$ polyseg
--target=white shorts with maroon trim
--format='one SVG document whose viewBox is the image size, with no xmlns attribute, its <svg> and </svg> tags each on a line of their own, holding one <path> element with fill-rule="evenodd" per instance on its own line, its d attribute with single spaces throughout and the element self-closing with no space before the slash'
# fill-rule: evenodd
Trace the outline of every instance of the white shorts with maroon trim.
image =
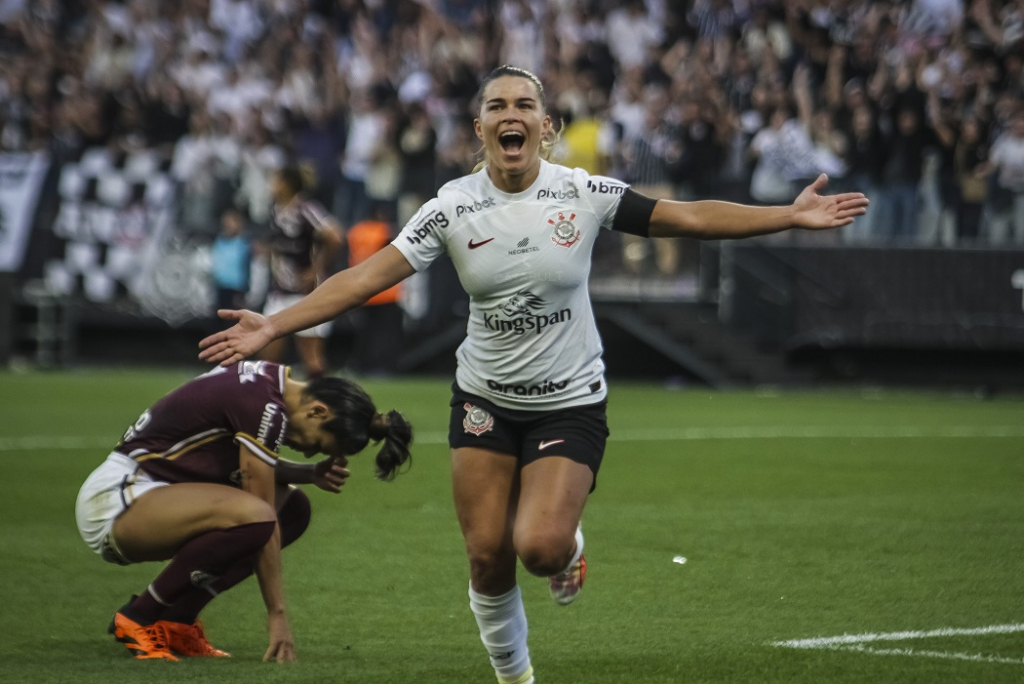
<svg viewBox="0 0 1024 684">
<path fill-rule="evenodd" d="M 268 316 L 275 314 L 299 302 L 303 297 L 303 295 L 295 294 L 269 293 L 263 311 L 263 315 Z M 329 336 L 332 328 L 332 322 L 329 321 L 305 330 L 299 331 L 293 334 L 300 337 L 325 338 Z"/>
<path fill-rule="evenodd" d="M 112 452 L 107 458 L 86 480 L 79 493 L 76 504 L 76 516 L 78 528 L 83 539 L 92 550 L 109 562 L 125 565 L 131 563 L 118 549 L 112 535 L 112 529 L 115 521 L 137 499 L 147 492 L 171 484 L 152 479 L 135 461 L 120 453 Z"/>
</svg>

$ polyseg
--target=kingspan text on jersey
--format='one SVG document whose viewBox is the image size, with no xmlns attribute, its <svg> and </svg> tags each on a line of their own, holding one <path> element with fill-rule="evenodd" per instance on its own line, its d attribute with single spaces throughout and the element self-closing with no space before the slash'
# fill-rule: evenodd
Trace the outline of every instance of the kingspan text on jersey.
<svg viewBox="0 0 1024 684">
<path fill-rule="evenodd" d="M 572 313 L 570 308 L 565 308 L 547 315 L 527 315 L 511 319 L 504 319 L 495 314 L 483 314 L 484 325 L 489 330 L 500 332 L 511 332 L 517 335 L 521 335 L 534 329 L 539 336 L 547 327 L 571 320 Z"/>
</svg>

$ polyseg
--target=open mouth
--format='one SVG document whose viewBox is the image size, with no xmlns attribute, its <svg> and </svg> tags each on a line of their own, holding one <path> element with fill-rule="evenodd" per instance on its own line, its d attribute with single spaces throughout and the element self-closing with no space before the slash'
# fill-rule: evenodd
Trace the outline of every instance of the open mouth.
<svg viewBox="0 0 1024 684">
<path fill-rule="evenodd" d="M 525 142 L 525 135 L 517 131 L 507 131 L 499 135 L 499 143 L 506 153 L 514 155 L 520 152 Z"/>
</svg>

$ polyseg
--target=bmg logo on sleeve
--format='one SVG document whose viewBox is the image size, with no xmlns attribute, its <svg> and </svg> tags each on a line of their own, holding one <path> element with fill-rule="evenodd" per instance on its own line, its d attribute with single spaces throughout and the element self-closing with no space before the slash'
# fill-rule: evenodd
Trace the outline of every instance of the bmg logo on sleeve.
<svg viewBox="0 0 1024 684">
<path fill-rule="evenodd" d="M 614 182 L 595 181 L 592 179 L 588 179 L 587 184 L 587 188 L 591 193 L 619 195 L 623 194 L 625 190 L 628 186 L 622 183 Z"/>
<path fill-rule="evenodd" d="M 418 244 L 436 229 L 442 229 L 449 226 L 449 220 L 442 211 L 438 210 L 428 215 L 412 228 L 412 234 L 406 236 L 408 241 L 412 244 Z"/>
</svg>

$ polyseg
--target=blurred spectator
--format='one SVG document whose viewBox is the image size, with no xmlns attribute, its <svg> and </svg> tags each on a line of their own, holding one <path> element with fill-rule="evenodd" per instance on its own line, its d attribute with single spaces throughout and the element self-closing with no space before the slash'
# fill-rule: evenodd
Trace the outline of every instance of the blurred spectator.
<svg viewBox="0 0 1024 684">
<path fill-rule="evenodd" d="M 1010 239 L 1017 245 L 1024 244 L 1024 111 L 1017 111 L 1010 120 L 1009 127 L 993 144 L 990 155 L 990 164 L 986 167 L 986 171 L 995 171 L 996 175 L 993 202 L 993 213 L 990 239 L 996 243 L 1002 243 Z"/>
<path fill-rule="evenodd" d="M 846 181 L 842 184 L 844 189 L 863 192 L 869 199 L 877 200 L 881 187 L 881 178 L 882 166 L 885 160 L 884 143 L 872 107 L 863 103 L 852 112 L 848 137 L 849 141 L 844 159 L 847 169 Z M 855 243 L 869 242 L 877 237 L 874 228 L 878 214 L 876 206 L 868 214 L 844 229 L 844 240 Z"/>
<path fill-rule="evenodd" d="M 240 164 L 239 187 L 234 199 L 235 204 L 243 208 L 252 222 L 259 226 L 266 226 L 272 199 L 270 184 L 273 173 L 284 166 L 286 161 L 284 150 L 272 140 L 267 130 L 261 125 L 256 125 L 243 142 L 240 152 Z"/>
<path fill-rule="evenodd" d="M 397 115 L 390 111 L 386 110 L 381 113 L 381 130 L 376 148 L 372 153 L 366 175 L 366 194 L 369 204 L 376 207 L 375 212 L 379 221 L 382 215 L 390 220 L 395 216 L 402 179 L 402 157 L 398 146 L 397 131 Z"/>
<path fill-rule="evenodd" d="M 251 248 L 249 239 L 244 235 L 244 220 L 242 214 L 236 209 L 231 208 L 221 214 L 220 231 L 213 243 L 212 250 L 212 273 L 215 289 L 215 309 L 236 309 L 245 308 L 245 301 L 250 283 Z"/>
<path fill-rule="evenodd" d="M 436 152 L 437 136 L 424 106 L 418 102 L 412 102 L 407 109 L 407 114 L 398 131 L 398 150 L 401 157 L 402 175 L 399 201 L 397 211 L 398 223 L 404 225 L 412 216 L 419 207 L 432 197 L 436 190 L 436 178 L 437 156 Z"/>
<path fill-rule="evenodd" d="M 919 110 L 909 105 L 896 110 L 892 131 L 884 137 L 885 160 L 881 173 L 883 187 L 877 209 L 879 233 L 883 238 L 903 242 L 916 240 L 918 233 L 919 188 L 922 178 L 922 170 L 926 148 L 935 144 L 931 129 L 925 127 Z"/>
<path fill-rule="evenodd" d="M 308 193 L 325 206 L 333 206 L 335 190 L 339 181 L 339 164 L 345 144 L 343 120 L 329 111 L 326 103 L 316 102 L 310 106 L 307 117 L 298 117 L 293 136 L 294 155 L 296 159 L 310 170 L 312 177 L 312 184 Z"/>
<path fill-rule="evenodd" d="M 642 194 L 655 199 L 675 199 L 675 193 L 669 168 L 678 161 L 681 155 L 678 130 L 666 119 L 668 104 L 667 94 L 659 90 L 650 93 L 643 123 L 639 133 L 624 144 L 623 154 L 626 167 L 627 180 Z M 648 252 L 653 247 L 657 272 L 663 275 L 670 275 L 676 272 L 679 263 L 678 240 L 651 241 L 625 233 L 622 237 L 623 249 L 623 262 L 628 272 L 635 275 L 643 272 L 643 263 Z"/>
<path fill-rule="evenodd" d="M 369 207 L 369 198 L 366 191 L 366 177 L 374 156 L 381 144 L 385 131 L 385 119 L 370 91 L 362 89 L 352 93 L 351 112 L 341 165 L 341 174 L 339 190 L 335 198 L 335 213 L 343 225 L 351 225 L 366 218 Z"/>
<path fill-rule="evenodd" d="M 181 220 L 183 229 L 188 232 L 208 232 L 216 217 L 230 202 L 230 189 L 239 168 L 239 147 L 237 142 L 229 133 L 224 118 L 213 122 L 203 111 L 192 114 L 189 131 L 175 146 L 171 169 L 172 175 L 182 186 Z"/>
<path fill-rule="evenodd" d="M 315 196 L 349 225 L 367 216 L 371 195 L 393 202 L 398 182 L 399 222 L 472 158 L 479 145 L 464 125 L 480 76 L 504 60 L 539 72 L 554 110 L 564 112 L 563 162 L 597 173 L 639 178 L 638 164 L 666 138 L 679 157 L 664 156 L 671 196 L 788 202 L 799 182 L 826 169 L 834 189 L 865 191 L 874 201 L 870 213 L 844 233 L 849 241 L 904 239 L 930 234 L 936 208 L 956 215 L 960 237 L 1019 244 L 1024 238 L 1022 150 L 1010 119 L 1024 97 L 1024 11 L 1021 4 L 976 0 L 841 1 L 631 0 L 437 0 L 313 0 L 112 0 L 81 2 L 0 0 L 0 150 L 49 149 L 57 165 L 78 160 L 90 147 L 152 148 L 182 186 L 180 230 L 209 232 L 223 208 L 235 202 L 258 224 L 267 220 L 269 174 L 291 158 L 316 171 Z M 937 177 L 921 157 L 935 149 L 940 155 Z M 991 171 L 987 190 L 977 179 Z M 925 108 L 925 94 L 939 103 Z"/>
<path fill-rule="evenodd" d="M 350 314 L 355 326 L 355 336 L 352 354 L 352 364 L 354 371 L 364 376 L 387 376 L 393 371 L 403 346 L 403 313 L 399 303 L 402 285 L 397 285 L 372 297 L 364 305 Z M 353 225 L 346 234 L 350 267 L 357 265 L 390 244 L 394 236 L 389 205 L 383 202 L 373 202 L 370 217 Z"/>
<path fill-rule="evenodd" d="M 750 154 L 756 161 L 751 179 L 750 194 L 753 199 L 764 204 L 780 204 L 790 200 L 794 195 L 793 179 L 805 176 L 806 165 L 804 161 L 811 152 L 811 142 L 804 127 L 792 114 L 792 110 L 783 104 L 772 111 L 766 128 L 761 129 L 752 139 L 750 145 Z"/>
</svg>

